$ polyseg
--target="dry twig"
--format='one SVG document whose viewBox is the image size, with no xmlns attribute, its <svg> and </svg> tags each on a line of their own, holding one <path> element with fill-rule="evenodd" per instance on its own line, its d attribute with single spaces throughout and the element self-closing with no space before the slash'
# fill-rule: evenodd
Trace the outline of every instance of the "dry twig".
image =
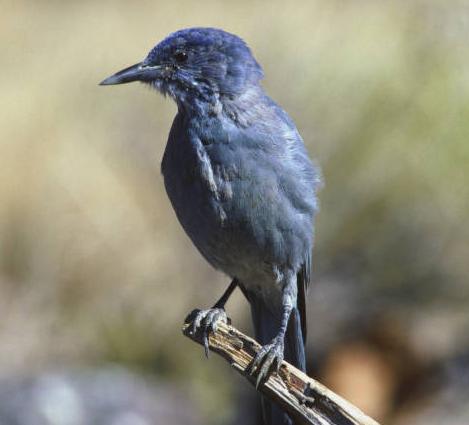
<svg viewBox="0 0 469 425">
<path fill-rule="evenodd" d="M 379 425 L 376 421 L 366 415 L 353 405 L 327 388 L 317 381 L 309 377 L 288 363 L 284 361 L 281 366 L 279 374 L 273 373 L 268 380 L 260 385 L 258 390 L 266 397 L 282 406 L 294 419 L 296 425 Z M 228 361 L 232 367 L 248 379 L 251 384 L 255 386 L 255 378 L 245 373 L 246 369 L 253 359 L 260 346 L 256 341 L 240 332 L 231 325 L 220 323 L 217 330 L 209 336 L 209 349 L 218 354 Z M 187 318 L 183 327 L 183 334 L 198 343 L 204 345 L 200 333 L 192 334 L 191 325 L 195 311 Z"/>
</svg>

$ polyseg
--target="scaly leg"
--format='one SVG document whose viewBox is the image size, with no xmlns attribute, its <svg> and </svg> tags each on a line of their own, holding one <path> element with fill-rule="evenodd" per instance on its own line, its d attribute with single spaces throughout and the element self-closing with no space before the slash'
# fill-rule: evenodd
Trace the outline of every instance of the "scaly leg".
<svg viewBox="0 0 469 425">
<path fill-rule="evenodd" d="M 284 340 L 290 317 L 297 296 L 296 281 L 293 286 L 291 280 L 283 290 L 282 299 L 282 314 L 279 331 L 278 332 L 271 342 L 261 347 L 252 362 L 247 369 L 247 374 L 253 374 L 257 370 L 256 388 L 258 388 L 259 384 L 268 378 L 273 367 L 276 372 L 278 372 L 284 357 Z"/>
<path fill-rule="evenodd" d="M 208 358 L 209 349 L 208 342 L 208 334 L 216 331 L 219 322 L 227 323 L 228 319 L 224 307 L 229 298 L 238 285 L 238 280 L 233 279 L 228 288 L 212 308 L 198 311 L 192 323 L 192 333 L 195 334 L 200 327 L 202 329 L 205 353 Z"/>
</svg>

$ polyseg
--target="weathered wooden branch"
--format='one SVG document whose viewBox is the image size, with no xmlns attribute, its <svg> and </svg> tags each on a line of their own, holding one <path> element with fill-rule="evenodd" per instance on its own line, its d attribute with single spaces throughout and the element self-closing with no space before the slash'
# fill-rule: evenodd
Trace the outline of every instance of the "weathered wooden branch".
<svg viewBox="0 0 469 425">
<path fill-rule="evenodd" d="M 266 397 L 282 406 L 291 416 L 294 420 L 296 425 L 379 425 L 376 421 L 366 415 L 353 405 L 318 382 L 284 361 L 281 366 L 279 374 L 273 373 L 268 380 L 260 384 L 258 390 Z M 209 336 L 209 349 L 218 354 L 228 361 L 234 369 L 247 378 L 251 384 L 255 386 L 255 377 L 246 374 L 246 369 L 253 359 L 260 347 L 256 341 L 240 332 L 231 325 L 220 323 L 217 330 Z M 186 319 L 183 329 L 183 334 L 203 346 L 202 335 L 198 332 L 192 335 L 191 326 L 193 313 Z"/>
</svg>

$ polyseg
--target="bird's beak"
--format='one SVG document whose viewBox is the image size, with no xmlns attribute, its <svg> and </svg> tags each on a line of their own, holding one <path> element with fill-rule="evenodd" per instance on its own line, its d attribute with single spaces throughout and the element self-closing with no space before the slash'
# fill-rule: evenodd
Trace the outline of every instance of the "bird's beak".
<svg viewBox="0 0 469 425">
<path fill-rule="evenodd" d="M 139 63 L 134 65 L 120 71 L 100 82 L 100 85 L 114 85 L 127 83 L 136 81 L 140 81 L 149 82 L 159 77 L 161 73 L 161 66 L 149 66 Z"/>
</svg>

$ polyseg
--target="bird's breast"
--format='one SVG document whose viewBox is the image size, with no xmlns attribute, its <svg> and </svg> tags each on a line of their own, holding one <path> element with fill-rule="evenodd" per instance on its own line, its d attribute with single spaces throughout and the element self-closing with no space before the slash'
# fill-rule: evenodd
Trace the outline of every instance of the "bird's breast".
<svg viewBox="0 0 469 425">
<path fill-rule="evenodd" d="M 227 135 L 203 141 L 182 126 L 173 126 L 163 159 L 162 170 L 167 192 L 180 223 L 197 248 L 212 265 L 233 276 L 253 274 L 253 270 L 265 268 L 271 272 L 273 266 L 287 264 L 296 267 L 310 249 L 312 241 L 312 215 L 298 210 L 282 186 L 283 177 L 289 172 L 264 147 L 250 141 L 230 140 Z"/>
<path fill-rule="evenodd" d="M 231 217 L 227 212 L 228 204 L 233 201 L 234 192 L 230 181 L 233 170 L 220 164 L 214 164 L 205 145 L 198 140 L 187 137 L 176 139 L 170 137 L 163 159 L 162 168 L 166 190 L 179 221 L 188 235 L 199 250 L 210 263 L 218 268 L 222 268 L 224 262 L 222 257 L 227 248 L 228 240 L 227 236 Z"/>
</svg>

